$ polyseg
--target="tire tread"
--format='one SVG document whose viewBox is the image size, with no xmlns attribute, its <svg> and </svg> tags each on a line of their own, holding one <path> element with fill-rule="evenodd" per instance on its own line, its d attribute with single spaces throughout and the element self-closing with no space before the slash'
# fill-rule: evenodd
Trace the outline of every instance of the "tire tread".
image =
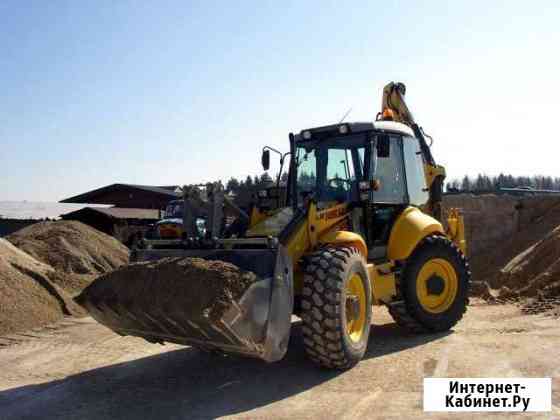
<svg viewBox="0 0 560 420">
<path fill-rule="evenodd" d="M 304 269 L 304 282 L 302 301 L 302 316 L 303 324 L 302 331 L 304 348 L 309 359 L 323 367 L 339 369 L 345 369 L 354 365 L 357 361 L 349 359 L 343 348 L 342 337 L 344 333 L 341 321 L 341 297 L 344 285 L 343 277 L 349 261 L 357 255 L 362 258 L 358 250 L 353 247 L 342 247 L 340 248 L 324 248 L 308 256 Z"/>
<path fill-rule="evenodd" d="M 397 296 L 394 303 L 389 303 L 388 308 L 389 312 L 395 322 L 400 326 L 414 333 L 427 333 L 446 330 L 450 328 L 462 319 L 469 302 L 469 295 L 471 280 L 471 273 L 468 261 L 462 251 L 450 240 L 444 236 L 436 235 L 430 235 L 420 242 L 415 251 L 406 263 L 401 277 L 397 282 Z M 424 323 L 415 315 L 416 309 L 413 302 L 406 298 L 408 292 L 407 288 L 411 286 L 407 280 L 409 269 L 422 254 L 428 249 L 439 249 L 437 248 L 450 250 L 453 256 L 456 258 L 461 270 L 458 274 L 459 280 L 467 283 L 467 289 L 461 310 L 450 322 L 442 322 L 438 325 L 428 325 Z"/>
</svg>

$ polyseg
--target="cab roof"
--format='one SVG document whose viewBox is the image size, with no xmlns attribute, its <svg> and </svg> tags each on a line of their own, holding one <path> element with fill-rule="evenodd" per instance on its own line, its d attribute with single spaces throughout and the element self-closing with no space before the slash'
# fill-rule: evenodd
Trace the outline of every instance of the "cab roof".
<svg viewBox="0 0 560 420">
<path fill-rule="evenodd" d="M 320 138 L 331 133 L 339 133 L 340 127 L 345 125 L 348 129 L 347 134 L 354 134 L 369 131 L 374 131 L 394 133 L 414 137 L 414 133 L 410 127 L 402 123 L 391 121 L 376 121 L 374 122 L 350 122 L 330 125 L 302 130 L 300 133 L 294 136 L 296 142 L 308 140 L 304 137 L 303 133 L 307 131 L 311 132 L 313 138 Z"/>
</svg>

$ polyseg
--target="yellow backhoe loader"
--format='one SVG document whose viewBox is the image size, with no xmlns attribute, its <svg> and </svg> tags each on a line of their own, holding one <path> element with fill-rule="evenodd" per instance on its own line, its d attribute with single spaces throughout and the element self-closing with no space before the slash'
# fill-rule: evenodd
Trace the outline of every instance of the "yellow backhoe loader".
<svg viewBox="0 0 560 420">
<path fill-rule="evenodd" d="M 134 250 L 133 261 L 156 260 L 165 257 L 198 257 L 229 262 L 256 275 L 258 280 L 250 286 L 240 299 L 232 299 L 226 312 L 219 321 L 203 315 L 194 318 L 153 304 L 137 305 L 133 302 L 98 301 L 93 290 L 86 289 L 78 299 L 97 320 L 123 335 L 133 335 L 157 342 L 173 342 L 256 357 L 270 362 L 281 359 L 286 354 L 293 314 L 301 316 L 304 346 L 309 359 L 324 367 L 343 369 L 351 367 L 363 357 L 368 343 L 373 305 L 385 305 L 398 324 L 414 332 L 436 332 L 450 329 L 461 319 L 467 307 L 470 273 L 466 257 L 463 220 L 457 210 L 450 211 L 444 223 L 441 207 L 442 184 L 445 174 L 443 167 L 436 165 L 423 131 L 415 122 L 404 101 L 405 87 L 400 83 L 390 83 L 383 91 L 382 108 L 375 122 L 342 123 L 303 130 L 298 134 L 289 134 L 290 149 L 282 158 L 289 159 L 288 182 L 285 200 L 278 208 L 264 210 L 254 207 L 244 230 L 228 235 L 220 230 L 221 198 L 217 194 L 204 238 L 186 238 L 181 249 Z M 269 169 L 271 149 L 265 148 L 262 157 L 263 168 Z"/>
</svg>

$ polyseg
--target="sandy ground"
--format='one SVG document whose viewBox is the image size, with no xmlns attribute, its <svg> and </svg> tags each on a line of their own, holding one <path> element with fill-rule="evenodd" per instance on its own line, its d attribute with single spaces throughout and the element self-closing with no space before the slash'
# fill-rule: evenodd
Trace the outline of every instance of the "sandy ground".
<svg viewBox="0 0 560 420">
<path fill-rule="evenodd" d="M 416 417 L 449 418 L 450 414 L 422 413 L 422 378 L 428 376 L 453 377 L 553 377 L 553 412 L 538 416 L 532 413 L 518 415 L 527 418 L 560 418 L 560 362 L 558 358 L 560 343 L 560 325 L 557 319 L 522 314 L 513 306 L 472 306 L 472 307 L 453 333 L 412 337 L 396 327 L 383 309 L 375 309 L 374 324 L 366 357 L 358 366 L 347 372 L 335 372 L 317 369 L 304 359 L 299 326 L 296 322 L 288 356 L 283 361 L 270 365 L 254 360 L 205 354 L 189 347 L 152 345 L 140 339 L 118 336 L 89 318 L 64 320 L 56 325 L 27 333 L 0 338 L 0 419 L 18 419 L 111 419 L 264 418 L 286 419 L 365 418 L 409 418 Z M 482 415 L 456 413 L 452 418 L 474 418 Z M 513 417 L 504 413 L 497 417 Z"/>
</svg>

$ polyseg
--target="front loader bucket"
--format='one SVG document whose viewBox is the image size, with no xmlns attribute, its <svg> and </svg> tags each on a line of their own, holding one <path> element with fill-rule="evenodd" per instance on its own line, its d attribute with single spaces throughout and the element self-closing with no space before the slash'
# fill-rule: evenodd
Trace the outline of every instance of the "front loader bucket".
<svg viewBox="0 0 560 420">
<path fill-rule="evenodd" d="M 115 285 L 107 279 L 111 274 L 97 279 L 76 298 L 77 302 L 88 310 L 92 317 L 119 334 L 142 337 L 151 342 L 172 342 L 207 349 L 247 355 L 271 362 L 279 360 L 285 355 L 289 339 L 293 304 L 293 280 L 292 263 L 284 248 L 280 246 L 274 249 L 200 250 L 139 250 L 133 257 L 135 261 L 150 261 L 168 257 L 197 257 L 206 260 L 218 260 L 227 262 L 256 275 L 255 280 L 238 299 L 227 293 L 228 301 L 219 319 L 210 316 L 203 310 L 193 316 L 193 305 L 190 311 L 172 296 L 162 305 L 163 300 L 157 297 L 153 287 L 158 284 L 158 279 L 150 279 L 151 289 L 145 288 L 128 295 L 125 288 L 119 286 L 119 291 L 108 290 Z M 141 274 L 146 264 L 133 264 L 127 268 L 137 270 Z M 182 287 L 188 287 L 189 278 L 181 279 Z M 137 282 L 131 281 L 129 286 L 134 287 Z"/>
</svg>

